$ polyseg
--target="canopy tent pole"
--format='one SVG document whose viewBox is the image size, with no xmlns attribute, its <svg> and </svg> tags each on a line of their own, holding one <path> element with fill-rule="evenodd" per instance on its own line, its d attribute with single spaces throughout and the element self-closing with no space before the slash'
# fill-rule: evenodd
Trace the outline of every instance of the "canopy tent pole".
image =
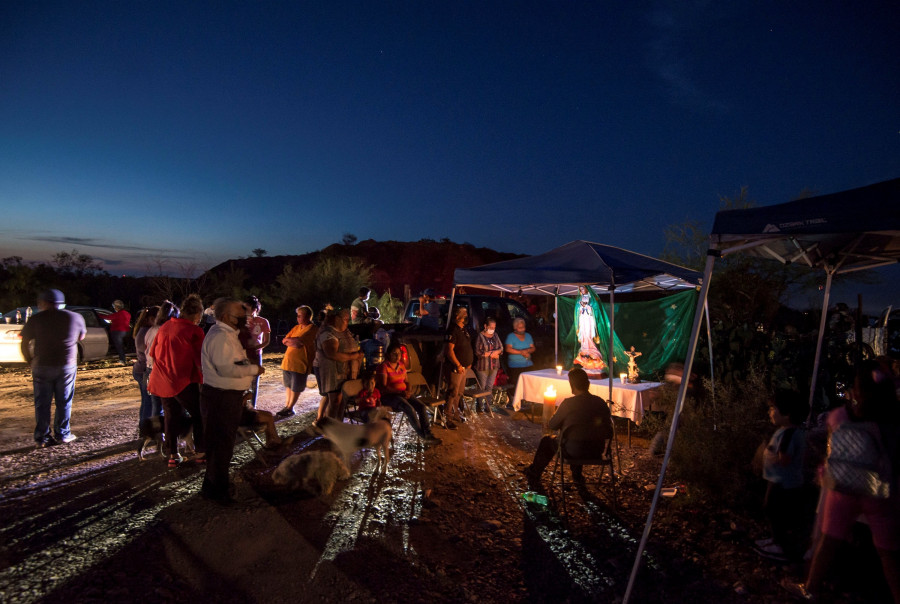
<svg viewBox="0 0 900 604">
<path fill-rule="evenodd" d="M 716 257 L 721 254 L 716 250 L 710 249 L 707 253 L 707 259 L 697 307 L 695 314 L 681 381 L 678 393 L 665 454 L 645 526 L 637 551 L 633 567 L 622 603 L 627 604 L 630 598 L 640 564 L 641 558 L 647 543 L 652 524 L 654 514 L 659 500 L 666 471 L 672 450 L 680 416 L 684 403 L 692 369 L 693 360 L 698 340 L 703 311 L 708 295 L 712 272 Z"/>
<path fill-rule="evenodd" d="M 455 298 L 456 286 L 454 286 L 451 291 L 450 305 L 447 314 L 447 326 L 445 326 L 445 332 L 447 327 L 449 327 L 450 323 L 453 319 L 454 310 L 453 306 Z M 443 370 L 445 363 L 441 361 L 439 369 L 437 390 L 439 390 L 443 379 Z M 438 353 L 439 357 L 443 354 L 443 350 Z M 435 392 L 434 394 L 439 396 L 439 392 Z M 441 344 L 442 348 L 445 344 Z"/>
<path fill-rule="evenodd" d="M 559 339 L 560 341 L 559 326 L 558 299 L 559 295 L 559 285 L 556 286 L 554 298 L 554 309 L 555 343 L 555 366 L 559 366 Z"/>
<path fill-rule="evenodd" d="M 717 414 L 715 390 L 714 364 L 713 351 L 713 342 L 712 337 L 710 316 L 709 311 L 708 300 L 704 300 L 704 308 L 706 321 L 708 342 L 710 373 L 711 392 L 713 407 L 713 430 L 717 431 Z"/>
<path fill-rule="evenodd" d="M 830 267 L 826 267 L 826 282 L 822 313 L 821 315 L 813 368 L 810 387 L 809 400 L 809 413 L 808 420 L 812 418 L 813 408 L 813 403 L 818 380 L 818 374 L 825 331 L 827 324 L 827 314 L 833 277 L 833 269 Z"/>
<path fill-rule="evenodd" d="M 613 394 L 613 380 L 614 366 L 613 362 L 614 348 L 613 342 L 614 340 L 614 298 L 615 284 L 611 284 L 608 288 L 610 293 L 609 342 L 609 355 L 607 361 L 608 385 L 609 394 L 608 398 L 612 402 Z"/>
</svg>

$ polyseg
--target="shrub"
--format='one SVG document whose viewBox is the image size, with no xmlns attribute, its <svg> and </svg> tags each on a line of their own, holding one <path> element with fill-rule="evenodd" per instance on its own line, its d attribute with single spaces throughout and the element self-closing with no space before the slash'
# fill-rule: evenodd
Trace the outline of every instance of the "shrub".
<svg viewBox="0 0 900 604">
<path fill-rule="evenodd" d="M 402 301 L 391 296 L 390 291 L 385 291 L 380 297 L 372 296 L 369 302 L 370 307 L 374 306 L 381 312 L 380 319 L 384 324 L 395 324 L 401 322 L 404 305 Z"/>
<path fill-rule="evenodd" d="M 743 381 L 726 384 L 716 383 L 714 405 L 712 401 L 711 385 L 708 380 L 703 380 L 702 404 L 695 398 L 687 400 L 681 416 L 671 459 L 672 476 L 684 482 L 701 498 L 734 504 L 746 501 L 750 486 L 755 479 L 750 467 L 755 451 L 771 432 L 767 416 L 767 392 L 765 376 L 758 371 L 750 371 Z"/>
</svg>

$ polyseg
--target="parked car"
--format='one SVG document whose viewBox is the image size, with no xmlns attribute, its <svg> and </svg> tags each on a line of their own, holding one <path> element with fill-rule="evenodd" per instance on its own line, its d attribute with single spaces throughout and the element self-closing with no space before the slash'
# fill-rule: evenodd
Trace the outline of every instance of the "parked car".
<svg viewBox="0 0 900 604">
<path fill-rule="evenodd" d="M 108 329 L 109 325 L 107 318 L 112 312 L 102 308 L 79 306 L 66 306 L 65 309 L 78 313 L 84 318 L 87 331 L 86 338 L 78 343 L 78 362 L 98 360 L 104 358 L 108 355 L 110 342 Z M 20 307 L 4 314 L 0 319 L 0 364 L 21 364 L 26 362 L 21 353 L 21 331 L 27 316 L 28 307 Z M 32 314 L 39 312 L 38 307 L 31 307 Z M 17 323 L 17 312 L 19 319 Z"/>
</svg>

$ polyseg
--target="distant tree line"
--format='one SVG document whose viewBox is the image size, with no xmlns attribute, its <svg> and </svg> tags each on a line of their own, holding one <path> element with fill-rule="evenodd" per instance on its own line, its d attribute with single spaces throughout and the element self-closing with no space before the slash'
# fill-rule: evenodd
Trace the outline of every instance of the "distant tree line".
<svg viewBox="0 0 900 604">
<path fill-rule="evenodd" d="M 0 259 L 0 310 L 7 311 L 17 307 L 33 305 L 39 292 L 52 287 L 64 291 L 68 304 L 109 307 L 114 299 L 122 299 L 131 311 L 169 299 L 179 304 L 188 294 L 198 293 L 208 305 L 216 298 L 224 296 L 242 299 L 255 294 L 265 307 L 264 315 L 274 317 L 292 317 L 294 307 L 303 304 L 318 310 L 329 304 L 335 307 L 349 307 L 361 287 L 371 287 L 373 267 L 358 259 L 329 254 L 319 257 L 311 267 L 300 271 L 289 263 L 285 263 L 280 274 L 271 284 L 256 285 L 244 269 L 231 262 L 224 270 L 199 273 L 195 266 L 157 260 L 147 277 L 113 276 L 92 256 L 74 251 L 54 254 L 50 262 L 26 263 L 20 255 Z M 378 307 L 388 322 L 398 321 L 403 304 L 386 291 L 370 297 L 370 306 Z"/>
</svg>

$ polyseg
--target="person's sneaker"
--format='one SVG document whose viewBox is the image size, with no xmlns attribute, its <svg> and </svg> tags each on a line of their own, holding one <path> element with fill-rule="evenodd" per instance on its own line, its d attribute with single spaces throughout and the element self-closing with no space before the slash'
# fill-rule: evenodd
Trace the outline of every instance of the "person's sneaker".
<svg viewBox="0 0 900 604">
<path fill-rule="evenodd" d="M 780 583 L 781 586 L 792 595 L 799 599 L 809 601 L 815 601 L 816 599 L 814 595 L 808 590 L 804 583 L 798 583 L 792 580 L 788 577 L 784 577 Z"/>
<path fill-rule="evenodd" d="M 438 438 L 432 434 L 428 434 L 423 438 L 425 445 L 438 445 L 442 443 L 442 439 Z"/>
<path fill-rule="evenodd" d="M 295 413 L 292 409 L 288 408 L 284 408 L 279 411 L 276 414 L 277 417 L 284 418 L 289 417 L 294 415 Z"/>
<path fill-rule="evenodd" d="M 456 430 L 457 428 L 456 424 L 451 420 L 450 419 L 446 419 L 443 425 L 445 429 L 450 430 Z"/>
<path fill-rule="evenodd" d="M 48 436 L 42 440 L 35 443 L 38 448 L 46 448 L 51 447 L 59 443 L 52 437 Z"/>
<path fill-rule="evenodd" d="M 758 555 L 774 561 L 783 562 L 787 562 L 788 559 L 780 545 L 772 543 L 768 545 L 760 547 L 755 547 L 754 549 Z"/>
<path fill-rule="evenodd" d="M 760 539 L 755 541 L 756 546 L 761 548 L 770 545 L 774 543 L 774 538 L 772 537 L 767 537 L 769 538 Z"/>
<path fill-rule="evenodd" d="M 183 462 L 183 458 L 179 453 L 174 456 L 168 458 L 167 465 L 170 468 L 175 468 L 179 466 Z"/>
<path fill-rule="evenodd" d="M 65 435 L 58 438 L 59 442 L 64 443 L 70 443 L 75 441 L 78 437 L 75 435 L 71 433 Z"/>
</svg>

